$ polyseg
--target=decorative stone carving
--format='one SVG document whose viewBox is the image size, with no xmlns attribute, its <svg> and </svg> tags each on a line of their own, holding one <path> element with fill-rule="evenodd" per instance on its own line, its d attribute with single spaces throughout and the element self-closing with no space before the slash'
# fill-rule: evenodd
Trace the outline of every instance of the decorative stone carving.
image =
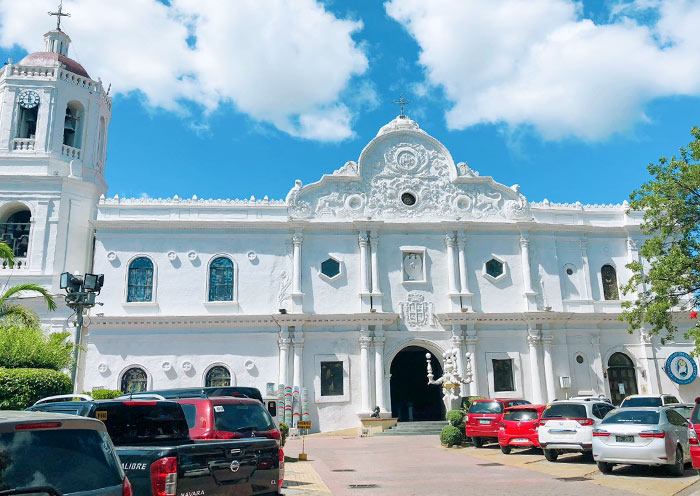
<svg viewBox="0 0 700 496">
<path fill-rule="evenodd" d="M 177 258 L 177 253 L 174 251 L 169 251 L 167 254 L 167 258 L 171 261 L 175 261 Z"/>
<path fill-rule="evenodd" d="M 189 361 L 184 361 L 181 366 L 184 371 L 187 372 L 191 371 L 193 367 L 192 363 Z"/>
<path fill-rule="evenodd" d="M 109 251 L 106 256 L 108 260 L 108 261 L 112 262 L 116 260 L 117 259 L 117 255 L 116 252 L 112 251 Z"/>
<path fill-rule="evenodd" d="M 257 260 L 257 255 L 255 251 L 250 251 L 247 253 L 247 257 L 250 262 L 253 262 Z"/>
<path fill-rule="evenodd" d="M 97 368 L 98 372 L 102 374 L 106 374 L 109 370 L 109 368 L 107 364 L 105 363 L 100 363 Z"/>
<path fill-rule="evenodd" d="M 290 297 L 289 291 L 292 283 L 292 279 L 290 274 L 287 270 L 283 270 L 280 275 L 280 283 L 277 300 L 278 302 L 278 308 L 283 308 L 285 300 L 289 299 Z"/>
<path fill-rule="evenodd" d="M 189 251 L 187 254 L 188 259 L 191 261 L 195 261 L 197 258 L 197 253 L 194 251 Z"/>
<path fill-rule="evenodd" d="M 400 303 L 401 311 L 402 314 L 407 326 L 416 328 L 418 327 L 433 326 L 433 304 L 429 302 L 425 301 L 425 297 L 421 294 L 417 293 L 409 293 L 405 303 Z"/>
<path fill-rule="evenodd" d="M 172 365 L 170 362 L 166 361 L 165 361 L 161 364 L 162 370 L 165 372 L 169 372 L 171 369 L 172 371 Z"/>
<path fill-rule="evenodd" d="M 415 281 L 424 281 L 423 260 L 423 253 L 408 252 L 404 254 L 403 265 L 404 281 L 414 282 Z"/>
</svg>

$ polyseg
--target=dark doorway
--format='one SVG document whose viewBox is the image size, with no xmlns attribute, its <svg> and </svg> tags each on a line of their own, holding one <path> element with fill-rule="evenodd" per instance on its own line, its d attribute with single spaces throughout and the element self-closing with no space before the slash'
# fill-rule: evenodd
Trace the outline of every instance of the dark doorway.
<svg viewBox="0 0 700 496">
<path fill-rule="evenodd" d="M 390 370 L 391 376 L 390 383 L 392 416 L 397 417 L 401 422 L 440 420 L 444 420 L 444 409 L 440 386 L 427 384 L 427 374 L 426 349 L 418 346 L 409 346 L 398 353 L 392 361 Z M 434 355 L 431 360 L 434 377 L 436 379 L 442 376 L 442 367 Z"/>
<path fill-rule="evenodd" d="M 636 371 L 632 360 L 625 354 L 616 351 L 609 359 L 607 372 L 611 395 L 611 399 L 614 405 L 619 405 L 625 397 L 629 395 L 638 394 L 636 375 Z"/>
</svg>

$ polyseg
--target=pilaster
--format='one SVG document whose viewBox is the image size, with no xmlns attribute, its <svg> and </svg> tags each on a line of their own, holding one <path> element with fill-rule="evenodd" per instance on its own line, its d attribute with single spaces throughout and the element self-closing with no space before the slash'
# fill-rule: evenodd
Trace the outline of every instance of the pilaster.
<svg viewBox="0 0 700 496">
<path fill-rule="evenodd" d="M 360 416 L 367 416 L 371 413 L 370 398 L 370 386 L 369 351 L 372 341 L 367 326 L 361 326 L 359 341 L 360 347 L 360 362 L 361 384 L 361 410 L 359 413 Z"/>
<path fill-rule="evenodd" d="M 375 354 L 375 362 L 374 366 L 375 374 L 375 400 L 376 404 L 380 409 L 380 415 L 385 414 L 391 414 L 387 411 L 385 396 L 384 379 L 384 350 L 385 340 L 384 333 L 380 325 L 375 328 L 373 341 Z"/>
<path fill-rule="evenodd" d="M 476 359 L 476 355 L 478 336 L 473 326 L 468 326 L 464 340 L 466 346 L 467 352 L 469 355 L 472 367 L 472 381 L 469 385 L 469 396 L 479 396 L 479 387 L 478 364 Z"/>
<path fill-rule="evenodd" d="M 458 262 L 460 286 L 460 304 L 461 308 L 470 311 L 473 309 L 472 302 L 473 293 L 469 289 L 469 280 L 467 270 L 467 259 L 466 254 L 467 238 L 465 232 L 459 232 L 457 236 L 458 258 Z"/>
<path fill-rule="evenodd" d="M 545 375 L 546 397 L 547 403 L 553 401 L 556 397 L 555 379 L 554 377 L 552 357 L 552 349 L 553 335 L 543 335 L 541 337 L 544 354 L 544 369 Z"/>
<path fill-rule="evenodd" d="M 378 259 L 378 253 L 379 235 L 376 230 L 371 230 L 369 239 L 371 258 L 371 284 L 372 308 L 381 313 L 383 307 L 382 302 L 383 295 L 380 289 Z"/>
<path fill-rule="evenodd" d="M 294 313 L 299 313 L 303 312 L 303 297 L 304 295 L 302 291 L 302 253 L 303 235 L 301 229 L 296 229 L 292 238 L 293 248 L 293 277 L 291 299 L 292 297 L 292 309 Z"/>
<path fill-rule="evenodd" d="M 288 372 L 289 358 L 289 352 L 291 344 L 291 340 L 286 326 L 283 326 L 279 334 L 278 344 L 279 350 L 279 365 L 278 384 L 285 386 L 289 385 L 289 376 Z"/>
<path fill-rule="evenodd" d="M 521 233 L 519 242 L 521 250 L 521 260 L 523 283 L 524 290 L 523 294 L 525 298 L 526 308 L 527 311 L 537 311 L 537 302 L 536 300 L 537 294 L 532 287 L 529 249 L 530 243 L 528 232 Z"/>
<path fill-rule="evenodd" d="M 529 348 L 530 372 L 532 380 L 532 400 L 534 404 L 539 404 L 543 403 L 540 366 L 539 353 L 540 331 L 530 325 L 527 335 L 527 341 Z"/>
</svg>

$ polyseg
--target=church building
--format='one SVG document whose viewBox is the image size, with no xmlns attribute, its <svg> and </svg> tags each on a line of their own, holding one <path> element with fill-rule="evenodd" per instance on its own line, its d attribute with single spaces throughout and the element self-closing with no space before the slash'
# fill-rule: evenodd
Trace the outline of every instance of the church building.
<svg viewBox="0 0 700 496">
<path fill-rule="evenodd" d="M 108 194 L 104 176 L 112 101 L 102 84 L 66 54 L 71 39 L 59 28 L 45 34 L 45 49 L 0 69 L 0 237 L 13 248 L 18 264 L 0 267 L 0 284 L 39 283 L 61 296 L 57 281 L 62 271 L 104 274 L 105 283 L 95 308 L 86 316 L 76 391 L 104 388 L 128 391 L 210 385 L 256 386 L 267 396 L 277 396 L 278 385 L 306 387 L 313 430 L 328 431 L 357 426 L 375 407 L 404 421 L 440 419 L 445 414 L 439 387 L 427 385 L 426 368 L 429 359 L 436 378 L 442 375 L 443 353 L 456 349 L 458 370 L 472 381 L 461 386 L 460 396 L 524 398 L 536 404 L 581 395 L 604 395 L 617 403 L 628 394 L 670 393 L 687 402 L 699 395 L 696 359 L 690 359 L 684 372 L 670 370 L 676 352 L 689 353 L 693 346 L 682 335 L 692 324 L 687 316 L 679 316 L 680 330 L 675 341 L 664 344 L 644 331 L 630 334 L 620 319 L 623 284 L 632 276 L 625 264 L 639 259 L 641 213 L 628 211 L 628 203 L 605 205 L 529 201 L 517 185 L 507 186 L 454 160 L 448 149 L 403 113 L 378 129 L 377 135 L 353 158 L 309 185 L 291 179 L 286 199 L 122 198 Z M 40 312 L 47 332 L 75 329 L 69 310 L 59 300 L 59 311 L 48 314 L 34 297 L 23 300 Z"/>
</svg>

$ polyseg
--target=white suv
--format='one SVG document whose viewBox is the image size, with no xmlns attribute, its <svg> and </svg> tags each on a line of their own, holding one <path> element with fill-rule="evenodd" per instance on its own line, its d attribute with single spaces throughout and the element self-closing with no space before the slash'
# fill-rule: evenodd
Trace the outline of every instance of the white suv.
<svg viewBox="0 0 700 496">
<path fill-rule="evenodd" d="M 560 453 L 576 451 L 587 453 L 592 453 L 592 432 L 609 411 L 614 409 L 613 405 L 605 401 L 590 398 L 573 400 L 555 401 L 547 405 L 539 422 L 538 435 L 540 444 L 544 451 L 545 457 L 548 461 L 555 461 Z"/>
<path fill-rule="evenodd" d="M 679 402 L 675 396 L 666 394 L 654 395 L 641 395 L 640 394 L 627 396 L 621 403 L 620 408 L 635 407 L 658 407 L 673 404 L 678 404 Z"/>
</svg>

